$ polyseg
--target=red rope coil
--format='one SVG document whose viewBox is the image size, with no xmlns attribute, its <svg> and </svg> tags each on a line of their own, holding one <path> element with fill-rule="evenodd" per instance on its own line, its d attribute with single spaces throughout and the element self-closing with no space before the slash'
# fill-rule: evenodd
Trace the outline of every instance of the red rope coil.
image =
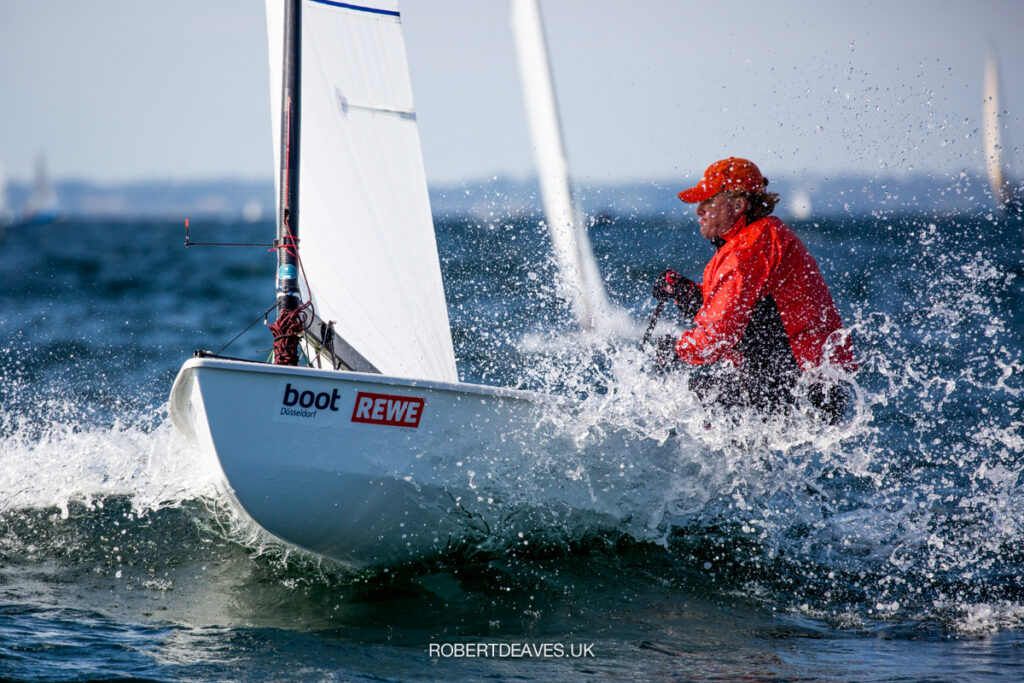
<svg viewBox="0 0 1024 683">
<path fill-rule="evenodd" d="M 296 309 L 280 311 L 276 321 L 268 326 L 274 338 L 273 346 L 274 364 L 296 366 L 299 359 L 298 345 L 300 338 L 307 325 L 304 313 L 311 303 L 307 301 Z"/>
</svg>

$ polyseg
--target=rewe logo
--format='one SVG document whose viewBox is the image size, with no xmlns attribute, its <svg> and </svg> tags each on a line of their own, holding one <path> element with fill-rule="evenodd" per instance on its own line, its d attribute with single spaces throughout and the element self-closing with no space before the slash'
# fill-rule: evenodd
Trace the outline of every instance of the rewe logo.
<svg viewBox="0 0 1024 683">
<path fill-rule="evenodd" d="M 417 428 L 419 424 L 422 411 L 425 402 L 423 398 L 397 396 L 363 392 L 358 392 L 351 421 L 355 422 Z"/>
</svg>

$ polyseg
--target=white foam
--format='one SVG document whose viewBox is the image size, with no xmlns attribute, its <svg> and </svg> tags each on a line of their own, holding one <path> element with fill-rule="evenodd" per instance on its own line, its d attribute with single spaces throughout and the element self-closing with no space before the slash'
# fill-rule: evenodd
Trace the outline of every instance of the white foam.
<svg viewBox="0 0 1024 683">
<path fill-rule="evenodd" d="M 5 491 L 0 510 L 13 510 L 25 508 L 59 508 L 66 517 L 70 503 L 102 504 L 102 499 L 111 496 L 128 496 L 137 512 L 179 505 L 184 501 L 215 496 L 218 473 L 215 465 L 203 459 L 173 427 L 163 410 L 125 420 L 118 419 L 108 426 L 94 426 L 73 417 L 79 410 L 65 406 L 47 414 L 60 414 L 64 418 L 41 425 L 24 415 L 7 414 L 8 422 L 15 425 L 13 433 L 4 440 L 0 481 L 0 490 Z"/>
<path fill-rule="evenodd" d="M 964 604 L 955 609 L 957 615 L 952 622 L 953 628 L 962 633 L 972 635 L 979 635 L 993 633 L 1002 630 L 1016 630 L 1024 628 L 1024 605 L 1007 601 L 1001 601 L 993 603 Z"/>
</svg>

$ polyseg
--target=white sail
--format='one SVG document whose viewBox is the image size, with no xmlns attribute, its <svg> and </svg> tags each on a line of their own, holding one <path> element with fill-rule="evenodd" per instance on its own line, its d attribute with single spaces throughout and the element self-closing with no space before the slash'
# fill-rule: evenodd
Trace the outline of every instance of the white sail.
<svg viewBox="0 0 1024 683">
<path fill-rule="evenodd" d="M 511 0 L 511 18 L 515 36 L 523 91 L 534 149 L 545 214 L 561 276 L 580 325 L 587 330 L 608 319 L 609 306 L 604 286 L 584 227 L 572 198 L 566 157 L 540 11 L 536 0 Z"/>
<path fill-rule="evenodd" d="M 457 381 L 456 368 L 399 14 L 396 0 L 368 0 L 356 3 L 303 0 L 302 11 L 299 232 L 303 296 L 311 298 L 318 318 L 334 322 L 335 332 L 383 374 L 402 377 Z M 284 9 L 281 0 L 266 0 L 269 52 L 271 105 L 275 159 L 280 167 L 280 127 Z"/>
<path fill-rule="evenodd" d="M 990 51 L 986 60 L 983 91 L 983 128 L 986 168 L 992 194 L 1000 205 L 1005 204 L 1007 200 L 1006 186 L 1003 171 L 999 123 L 999 81 L 997 65 L 994 55 Z"/>
</svg>

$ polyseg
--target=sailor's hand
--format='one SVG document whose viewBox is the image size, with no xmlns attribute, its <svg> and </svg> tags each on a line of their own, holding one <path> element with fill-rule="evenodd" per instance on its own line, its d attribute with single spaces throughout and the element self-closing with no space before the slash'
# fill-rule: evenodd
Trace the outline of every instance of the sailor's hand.
<svg viewBox="0 0 1024 683">
<path fill-rule="evenodd" d="M 673 270 L 666 270 L 656 280 L 652 290 L 652 296 L 659 301 L 674 299 L 681 305 L 695 298 L 698 302 L 702 299 L 699 287 L 692 281 Z"/>
<path fill-rule="evenodd" d="M 676 286 L 680 279 L 690 282 L 681 276 L 675 271 L 670 269 L 663 272 L 656 280 L 652 289 L 652 296 L 659 301 L 665 301 L 675 298 Z"/>
<path fill-rule="evenodd" d="M 675 348 L 677 337 L 673 335 L 665 335 L 657 340 L 653 349 L 653 364 L 655 368 L 660 371 L 664 371 L 675 365 L 679 359 L 676 353 Z"/>
</svg>

